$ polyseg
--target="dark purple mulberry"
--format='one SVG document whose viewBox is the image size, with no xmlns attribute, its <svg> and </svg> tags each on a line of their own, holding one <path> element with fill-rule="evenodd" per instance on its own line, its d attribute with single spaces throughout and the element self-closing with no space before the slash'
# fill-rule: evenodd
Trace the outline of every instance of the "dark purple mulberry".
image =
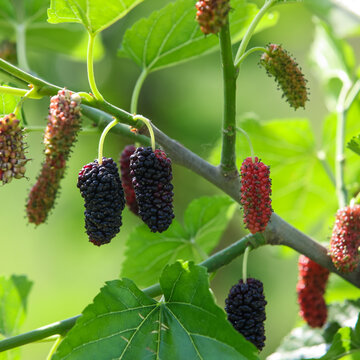
<svg viewBox="0 0 360 360">
<path fill-rule="evenodd" d="M 264 341 L 266 340 L 264 326 L 264 322 L 266 318 L 265 310 L 266 302 L 263 292 L 263 285 L 261 281 L 249 277 L 245 283 L 241 280 L 231 288 L 228 296 L 225 302 L 225 309 L 228 315 L 228 319 L 236 330 L 244 336 L 247 340 L 251 342 L 260 350 L 265 346 Z"/>
<path fill-rule="evenodd" d="M 171 184 L 172 174 L 171 161 L 162 150 L 156 149 L 154 153 L 151 147 L 139 147 L 130 158 L 130 174 L 133 179 L 133 184 L 136 196 L 136 200 L 139 208 L 139 214 L 144 222 L 146 223 L 152 232 L 163 232 L 169 227 L 174 217 L 172 204 L 173 196 L 173 185 Z"/>
<path fill-rule="evenodd" d="M 80 190 L 81 194 L 85 201 L 85 225 L 86 231 L 89 237 L 89 241 L 98 246 L 109 243 L 114 236 L 119 232 L 122 224 L 122 211 L 125 205 L 124 194 L 116 164 L 113 159 L 104 157 L 101 166 L 97 160 L 84 166 L 79 173 L 77 186 Z"/>
<path fill-rule="evenodd" d="M 136 147 L 133 145 L 129 145 L 124 148 L 121 154 L 120 159 L 121 179 L 125 194 L 126 204 L 133 213 L 137 216 L 139 211 L 134 189 L 132 182 L 132 178 L 130 174 L 130 156 L 136 151 Z"/>
</svg>

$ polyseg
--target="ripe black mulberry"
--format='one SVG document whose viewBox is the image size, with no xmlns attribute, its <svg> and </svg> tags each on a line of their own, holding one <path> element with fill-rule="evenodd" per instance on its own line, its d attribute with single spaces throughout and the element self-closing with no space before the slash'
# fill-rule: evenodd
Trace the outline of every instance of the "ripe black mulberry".
<svg viewBox="0 0 360 360">
<path fill-rule="evenodd" d="M 121 179 L 124 192 L 125 192 L 126 204 L 132 212 L 136 215 L 138 215 L 139 210 L 137 205 L 135 193 L 134 188 L 132 182 L 132 178 L 130 174 L 130 156 L 136 151 L 136 147 L 133 145 L 127 145 L 122 152 L 120 158 Z"/>
<path fill-rule="evenodd" d="M 89 237 L 89 241 L 98 246 L 109 243 L 114 236 L 119 232 L 122 224 L 122 211 L 125 205 L 125 201 L 124 194 L 117 167 L 113 159 L 104 157 L 101 165 L 97 160 L 84 166 L 79 173 L 77 186 L 80 190 L 81 194 L 85 201 L 85 225 L 86 231 Z"/>
<path fill-rule="evenodd" d="M 256 279 L 248 278 L 245 284 L 242 279 L 230 289 L 229 295 L 225 301 L 225 309 L 228 319 L 236 330 L 244 336 L 247 340 L 251 342 L 260 350 L 264 347 L 266 338 L 265 335 L 264 322 L 266 318 L 265 309 L 267 302 L 264 295 L 262 282 Z"/>
<path fill-rule="evenodd" d="M 157 149 L 154 152 L 151 147 L 139 147 L 130 158 L 130 174 L 133 179 L 133 184 L 136 196 L 136 200 L 139 208 L 139 214 L 142 219 L 148 226 L 152 232 L 163 232 L 169 227 L 174 217 L 172 202 L 173 198 L 172 172 L 171 161 L 166 155 L 164 151 Z"/>
</svg>

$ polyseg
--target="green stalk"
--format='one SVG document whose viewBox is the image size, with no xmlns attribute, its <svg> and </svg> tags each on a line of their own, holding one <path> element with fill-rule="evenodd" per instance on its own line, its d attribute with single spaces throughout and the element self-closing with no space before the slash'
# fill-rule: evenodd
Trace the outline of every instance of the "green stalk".
<svg viewBox="0 0 360 360">
<path fill-rule="evenodd" d="M 245 251 L 243 257 L 243 264 L 242 270 L 243 282 L 246 283 L 247 283 L 247 270 L 248 256 L 250 251 L 250 247 L 248 246 Z"/>
<path fill-rule="evenodd" d="M 338 100 L 337 109 L 337 119 L 336 142 L 335 172 L 336 182 L 336 188 L 339 205 L 340 209 L 347 205 L 347 191 L 344 179 L 345 155 L 345 141 L 346 119 L 345 103 L 346 97 L 351 87 L 350 81 L 344 81 L 343 86 L 340 92 Z"/>
<path fill-rule="evenodd" d="M 0 86 L 0 93 L 12 95 L 21 97 L 26 95 L 28 91 L 29 90 L 14 88 L 15 87 L 5 86 Z M 29 98 L 32 98 L 30 95 Z"/>
<path fill-rule="evenodd" d="M 22 24 L 16 24 L 16 45 L 17 57 L 19 65 L 19 67 L 28 72 L 31 70 L 27 61 L 26 50 L 26 25 L 21 23 Z"/>
<path fill-rule="evenodd" d="M 155 137 L 153 129 L 150 120 L 141 115 L 135 115 L 133 118 L 134 121 L 140 120 L 141 121 L 145 124 L 149 132 L 150 137 L 151 141 L 151 146 L 153 151 L 155 151 L 156 147 Z"/>
<path fill-rule="evenodd" d="M 64 335 L 68 331 L 74 326 L 76 321 L 81 315 L 80 315 L 54 323 L 38 329 L 0 341 L 0 352 L 43 339 L 56 334 Z M 266 244 L 262 236 L 253 235 L 249 234 L 233 244 L 226 248 L 211 256 L 207 259 L 199 264 L 199 265 L 207 267 L 209 273 L 215 271 L 221 267 L 229 263 L 243 253 L 250 243 L 254 247 L 260 246 Z M 144 293 L 151 297 L 156 297 L 162 294 L 160 284 L 156 284 L 143 290 Z"/>
<path fill-rule="evenodd" d="M 245 52 L 249 42 L 257 26 L 261 19 L 266 13 L 271 6 L 273 5 L 276 0 L 266 0 L 264 4 L 252 21 L 244 36 L 239 47 L 235 58 L 235 62 L 236 66 L 239 66 L 241 57 L 243 56 Z"/>
<path fill-rule="evenodd" d="M 105 128 L 102 133 L 99 141 L 98 152 L 98 164 L 100 165 L 102 164 L 103 152 L 103 147 L 105 139 L 107 134 L 111 129 L 113 127 L 118 124 L 118 120 L 116 119 L 113 120 L 113 121 L 108 124 Z"/>
<path fill-rule="evenodd" d="M 147 73 L 146 69 L 143 69 L 136 83 L 132 94 L 130 111 L 132 114 L 136 114 L 137 112 L 138 100 L 141 89 L 144 82 L 146 78 L 148 73 Z"/>
<path fill-rule="evenodd" d="M 94 73 L 93 54 L 94 46 L 96 35 L 91 34 L 89 33 L 88 45 L 87 54 L 87 67 L 88 79 L 91 90 L 94 96 L 97 100 L 104 100 L 103 96 L 101 94 L 98 89 L 96 85 Z"/>
<path fill-rule="evenodd" d="M 54 344 L 49 353 L 46 360 L 51 360 L 52 357 L 55 353 L 58 347 L 63 339 L 62 335 L 61 337 L 60 335 L 55 342 L 54 343 Z"/>
<path fill-rule="evenodd" d="M 221 169 L 224 176 L 228 176 L 232 174 L 237 174 L 235 144 L 236 146 L 236 79 L 237 75 L 233 60 L 229 23 L 221 28 L 219 39 L 220 41 L 220 48 L 223 74 L 224 100 L 222 134 Z"/>
<path fill-rule="evenodd" d="M 267 52 L 267 49 L 263 47 L 254 47 L 245 52 L 238 60 L 235 64 L 235 67 L 239 68 L 241 63 L 251 54 L 255 52 L 260 51 L 264 53 L 265 52 Z"/>
</svg>

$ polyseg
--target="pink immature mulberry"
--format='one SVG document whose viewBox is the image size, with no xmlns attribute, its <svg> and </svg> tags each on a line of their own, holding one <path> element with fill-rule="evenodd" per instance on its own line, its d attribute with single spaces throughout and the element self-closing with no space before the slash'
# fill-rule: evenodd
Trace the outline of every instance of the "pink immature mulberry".
<svg viewBox="0 0 360 360">
<path fill-rule="evenodd" d="M 303 255 L 301 255 L 298 262 L 299 274 L 299 279 L 297 285 L 298 302 L 300 307 L 300 316 L 312 327 L 321 327 L 325 324 L 327 317 L 327 309 L 324 297 L 325 290 L 329 275 L 329 270 L 325 268 Z"/>
<path fill-rule="evenodd" d="M 267 73 L 270 77 L 273 75 L 283 93 L 283 97 L 285 97 L 291 106 L 296 109 L 300 107 L 305 107 L 305 104 L 308 99 L 308 91 L 306 85 L 307 81 L 304 76 L 299 66 L 286 50 L 285 50 L 279 45 L 273 44 L 269 44 L 267 48 L 267 52 L 262 55 L 259 63 L 266 69 Z"/>
<path fill-rule="evenodd" d="M 0 119 L 0 180 L 4 184 L 9 183 L 13 178 L 18 179 L 23 178 L 25 173 L 25 165 L 28 160 L 25 156 L 24 132 L 19 123 L 20 123 L 14 114 L 9 114 Z"/>
<path fill-rule="evenodd" d="M 357 266 L 360 259 L 358 249 L 360 245 L 360 205 L 354 205 L 345 207 L 337 211 L 336 218 L 332 233 L 330 244 L 330 249 L 329 253 L 336 268 L 343 273 L 352 272 Z"/>
<path fill-rule="evenodd" d="M 74 94 L 66 89 L 61 89 L 57 95 L 52 97 L 50 103 L 48 121 L 44 136 L 45 152 L 45 159 L 36 183 L 31 189 L 26 207 L 29 222 L 38 225 L 46 220 L 48 214 L 54 205 L 56 196 L 60 187 L 60 182 L 64 175 L 66 164 L 71 152 L 71 148 L 75 141 L 80 127 L 80 103 L 81 99 L 78 94 Z"/>
<path fill-rule="evenodd" d="M 136 151 L 136 147 L 133 145 L 127 145 L 122 152 L 120 157 L 121 180 L 124 191 L 126 200 L 126 204 L 132 212 L 137 216 L 139 211 L 138 206 L 136 201 L 136 197 L 134 189 L 132 182 L 132 178 L 130 174 L 130 156 Z"/>
<path fill-rule="evenodd" d="M 272 211 L 271 202 L 271 190 L 270 167 L 261 162 L 256 156 L 255 158 L 255 163 L 250 156 L 243 161 L 241 168 L 241 203 L 243 207 L 244 215 L 244 223 L 246 227 L 253 234 L 264 231 L 270 219 Z"/>
<path fill-rule="evenodd" d="M 196 14 L 196 19 L 200 26 L 201 31 L 205 34 L 213 33 L 214 34 L 218 33 L 221 29 L 227 22 L 227 15 L 230 10 L 230 5 L 229 0 L 199 0 L 196 4 L 197 13 Z"/>
</svg>

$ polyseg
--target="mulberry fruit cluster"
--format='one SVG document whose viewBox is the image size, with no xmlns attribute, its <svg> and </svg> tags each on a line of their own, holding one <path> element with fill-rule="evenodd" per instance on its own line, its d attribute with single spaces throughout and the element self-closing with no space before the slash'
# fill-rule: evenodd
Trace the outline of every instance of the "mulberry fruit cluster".
<svg viewBox="0 0 360 360">
<path fill-rule="evenodd" d="M 296 109 L 300 107 L 305 107 L 305 104 L 308 99 L 308 91 L 306 85 L 307 81 L 304 76 L 299 66 L 286 50 L 285 50 L 279 45 L 273 44 L 269 44 L 267 48 L 267 52 L 263 53 L 260 60 L 260 64 L 265 68 L 267 73 L 271 77 L 273 75 L 283 93 L 283 97 L 285 97 L 291 106 Z"/>
<path fill-rule="evenodd" d="M 119 232 L 122 224 L 122 211 L 125 205 L 125 201 L 124 194 L 116 163 L 110 158 L 104 158 L 100 165 L 97 160 L 84 166 L 79 173 L 77 186 L 80 190 L 82 196 L 85 202 L 85 227 L 90 241 L 95 245 L 99 246 L 110 242 L 113 237 Z"/>
<path fill-rule="evenodd" d="M 121 178 L 126 200 L 126 203 L 130 210 L 136 215 L 138 215 L 139 210 L 137 205 L 135 193 L 134 188 L 132 182 L 132 178 L 130 174 L 130 156 L 136 151 L 136 147 L 133 145 L 127 145 L 121 153 L 120 160 Z"/>
<path fill-rule="evenodd" d="M 25 166 L 28 160 L 25 155 L 24 131 L 19 124 L 20 123 L 14 114 L 9 114 L 0 119 L 0 180 L 4 184 L 9 183 L 13 178 L 18 179 L 23 178 L 26 170 Z"/>
<path fill-rule="evenodd" d="M 60 182 L 64 175 L 67 161 L 71 152 L 71 148 L 75 141 L 81 125 L 80 120 L 81 115 L 80 110 L 80 96 L 62 88 L 57 95 L 52 97 L 50 103 L 48 121 L 44 136 L 45 152 L 45 160 L 36 182 L 30 192 L 26 207 L 27 214 L 29 222 L 38 225 L 44 222 L 55 203 L 56 196 L 60 187 Z"/>
<path fill-rule="evenodd" d="M 345 273 L 353 271 L 358 265 L 360 259 L 358 249 L 360 245 L 360 205 L 354 205 L 345 207 L 337 211 L 336 218 L 332 233 L 330 244 L 330 250 L 329 252 L 335 267 L 341 272 Z"/>
<path fill-rule="evenodd" d="M 173 185 L 171 184 L 172 176 L 172 172 L 171 161 L 162 150 L 156 149 L 154 153 L 151 147 L 139 147 L 130 157 L 130 174 L 134 188 L 140 216 L 148 226 L 152 232 L 163 232 L 169 227 L 174 217 L 172 204 L 173 194 Z"/>
<path fill-rule="evenodd" d="M 324 297 L 325 290 L 329 275 L 329 270 L 325 268 L 303 255 L 301 255 L 298 262 L 299 274 L 299 279 L 297 285 L 298 302 L 300 307 L 300 315 L 312 328 L 321 327 L 325 324 L 327 317 L 327 309 Z"/>
<path fill-rule="evenodd" d="M 253 234 L 264 231 L 272 214 L 271 199 L 271 189 L 270 168 L 263 163 L 255 156 L 255 163 L 250 156 L 243 161 L 241 168 L 241 203 L 243 207 L 244 215 L 244 223 L 246 227 Z"/>
<path fill-rule="evenodd" d="M 261 281 L 249 277 L 245 283 L 241 280 L 231 288 L 228 296 L 225 302 L 225 309 L 228 319 L 236 330 L 244 336 L 247 340 L 251 342 L 260 350 L 262 350 L 265 344 L 266 336 L 265 338 L 264 322 L 266 318 L 265 307 L 267 303 L 263 291 L 263 285 Z"/>
<path fill-rule="evenodd" d="M 201 31 L 205 34 L 213 33 L 214 34 L 218 33 L 221 29 L 227 22 L 227 16 L 230 10 L 230 5 L 229 0 L 199 0 L 196 4 L 197 13 L 196 14 L 196 19 L 200 26 Z"/>
</svg>

